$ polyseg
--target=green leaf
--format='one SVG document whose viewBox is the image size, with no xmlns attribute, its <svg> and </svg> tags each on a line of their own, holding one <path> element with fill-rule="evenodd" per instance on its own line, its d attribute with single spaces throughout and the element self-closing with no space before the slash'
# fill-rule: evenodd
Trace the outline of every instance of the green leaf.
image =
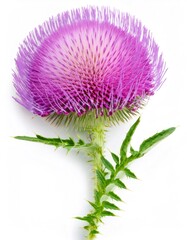
<svg viewBox="0 0 187 240">
<path fill-rule="evenodd" d="M 90 201 L 87 202 L 95 209 L 97 209 L 97 205 L 94 203 Z"/>
<path fill-rule="evenodd" d="M 46 138 L 40 135 L 36 134 L 37 139 L 43 140 L 46 141 L 44 140 L 49 141 L 53 141 L 54 140 L 55 141 L 57 139 L 51 138 Z"/>
<path fill-rule="evenodd" d="M 120 188 L 127 189 L 127 188 L 123 182 L 119 179 L 115 179 L 113 182 L 116 186 Z"/>
<path fill-rule="evenodd" d="M 143 141 L 141 145 L 140 146 L 139 150 L 140 154 L 144 154 L 152 147 L 159 142 L 167 137 L 174 132 L 176 128 L 174 127 L 172 127 L 155 134 L 149 138 Z"/>
<path fill-rule="evenodd" d="M 107 195 L 113 199 L 117 201 L 122 201 L 120 197 L 116 194 L 115 193 L 110 191 Z"/>
<path fill-rule="evenodd" d="M 75 218 L 82 221 L 86 221 L 92 225 L 95 225 L 94 218 L 93 216 L 89 215 L 82 217 L 77 217 Z"/>
<path fill-rule="evenodd" d="M 90 235 L 94 235 L 93 236 L 100 233 L 98 232 L 100 231 L 94 230 L 93 229 L 90 233 Z"/>
<path fill-rule="evenodd" d="M 102 189 L 103 188 L 104 188 L 106 184 L 105 178 L 103 174 L 100 170 L 96 170 L 96 175 L 99 183 Z"/>
<path fill-rule="evenodd" d="M 84 145 L 85 143 L 82 139 L 78 139 L 80 140 L 76 143 L 79 145 Z"/>
<path fill-rule="evenodd" d="M 90 226 L 84 226 L 83 228 L 87 230 L 91 229 L 90 228 Z"/>
<path fill-rule="evenodd" d="M 75 144 L 74 140 L 71 138 L 67 139 L 64 141 L 64 143 L 70 146 L 74 146 Z M 63 142 L 63 140 L 61 141 Z"/>
<path fill-rule="evenodd" d="M 104 208 L 109 209 L 115 210 L 119 210 L 119 208 L 114 204 L 107 201 L 103 201 L 102 204 Z"/>
<path fill-rule="evenodd" d="M 130 170 L 131 169 L 126 168 L 124 170 L 126 176 L 132 178 L 137 179 L 136 175 Z"/>
<path fill-rule="evenodd" d="M 132 125 L 130 129 L 127 133 L 125 138 L 121 146 L 120 151 L 120 155 L 122 160 L 124 160 L 127 156 L 127 152 L 130 142 L 135 131 L 140 121 L 140 118 L 138 118 L 136 122 Z"/>
<path fill-rule="evenodd" d="M 91 206 L 97 211 L 99 211 L 101 207 L 96 205 L 95 203 L 88 201 Z"/>
<path fill-rule="evenodd" d="M 95 147 L 92 144 L 88 143 L 83 143 L 85 142 L 81 139 L 78 140 L 78 142 L 76 142 L 71 138 L 67 139 L 55 138 L 47 138 L 40 135 L 36 135 L 36 137 L 21 136 L 17 136 L 14 138 L 21 140 L 36 142 L 45 144 L 55 146 L 56 148 L 60 147 L 64 148 L 68 150 L 71 150 L 73 148 L 78 150 L 85 149 L 83 150 L 93 148 Z"/>
<path fill-rule="evenodd" d="M 14 138 L 21 140 L 36 142 L 45 144 L 52 145 L 58 147 L 74 146 L 75 144 L 73 140 L 74 139 L 69 138 L 69 139 L 51 138 L 46 138 L 40 135 L 36 135 L 36 137 L 21 136 L 17 136 Z"/>
<path fill-rule="evenodd" d="M 109 211 L 104 211 L 101 213 L 101 217 L 111 216 L 115 216 L 115 214 Z"/>
<path fill-rule="evenodd" d="M 36 142 L 42 143 L 55 146 L 58 147 L 62 144 L 62 140 L 61 142 L 60 138 L 45 138 L 39 135 L 35 135 L 37 136 L 35 137 L 19 136 L 15 137 L 16 139 L 23 140 L 27 141 Z"/>
<path fill-rule="evenodd" d="M 114 171 L 114 169 L 111 163 L 106 159 L 102 156 L 101 159 L 102 162 L 107 169 L 113 173 Z"/>
<path fill-rule="evenodd" d="M 112 157 L 116 164 L 119 164 L 119 157 L 115 154 L 112 152 L 111 153 Z"/>
<path fill-rule="evenodd" d="M 131 145 L 130 148 L 130 153 L 134 156 L 138 154 L 138 151 L 135 151 Z"/>
</svg>

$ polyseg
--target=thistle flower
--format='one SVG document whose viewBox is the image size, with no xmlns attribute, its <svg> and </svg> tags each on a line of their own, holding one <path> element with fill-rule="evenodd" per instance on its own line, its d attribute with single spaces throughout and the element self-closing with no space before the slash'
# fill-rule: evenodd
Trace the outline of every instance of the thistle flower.
<svg viewBox="0 0 187 240">
<path fill-rule="evenodd" d="M 60 14 L 56 17 L 49 20 L 29 34 L 20 47 L 16 62 L 17 70 L 14 74 L 14 83 L 18 96 L 16 99 L 19 103 L 33 113 L 42 116 L 51 116 L 55 118 L 67 116 L 81 116 L 93 112 L 96 117 L 101 116 L 115 116 L 126 118 L 137 111 L 144 103 L 158 88 L 162 84 L 165 67 L 157 45 L 154 41 L 149 31 L 136 19 L 127 14 L 115 10 L 113 11 L 107 8 L 96 8 L 90 7 L 86 8 L 78 9 Z"/>
<path fill-rule="evenodd" d="M 92 162 L 95 182 L 93 199 L 90 203 L 92 210 L 86 216 L 77 218 L 86 222 L 87 240 L 94 240 L 99 232 L 99 226 L 103 217 L 115 215 L 113 211 L 119 210 L 118 206 L 111 201 L 121 201 L 120 197 L 114 192 L 116 187 L 126 189 L 126 185 L 122 181 L 123 176 L 136 179 L 136 175 L 129 169 L 129 164 L 145 155 L 153 146 L 174 132 L 175 128 L 169 128 L 158 133 L 143 141 L 138 150 L 134 150 L 131 143 L 131 139 L 140 121 L 140 118 L 132 125 L 120 147 L 119 155 L 111 152 L 111 160 L 104 157 L 104 143 L 105 129 L 109 124 L 128 119 L 133 114 L 137 113 L 139 109 L 162 84 L 165 71 L 165 65 L 157 45 L 154 41 L 149 31 L 135 18 L 115 10 L 113 11 L 107 8 L 96 8 L 90 7 L 75 10 L 58 15 L 31 32 L 20 47 L 16 62 L 17 69 L 14 74 L 14 85 L 17 91 L 16 101 L 33 113 L 42 116 L 48 116 L 49 120 L 68 123 L 74 120 L 74 123 L 81 124 L 82 130 L 86 130 L 88 138 L 86 143 L 83 139 L 76 140 L 72 139 L 48 138 L 39 135 L 35 137 L 17 136 L 17 139 L 43 143 L 57 147 L 62 147 L 68 150 L 73 149 L 86 152 Z"/>
</svg>

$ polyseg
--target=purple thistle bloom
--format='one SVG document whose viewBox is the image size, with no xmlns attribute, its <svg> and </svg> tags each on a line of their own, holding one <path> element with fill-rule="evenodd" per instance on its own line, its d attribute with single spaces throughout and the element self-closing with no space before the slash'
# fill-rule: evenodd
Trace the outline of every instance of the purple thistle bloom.
<svg viewBox="0 0 187 240">
<path fill-rule="evenodd" d="M 124 13 L 106 8 L 98 9 L 100 8 L 86 8 L 78 9 L 60 14 L 56 17 L 49 20 L 29 34 L 20 47 L 16 62 L 17 69 L 14 75 L 14 83 L 18 96 L 17 101 L 26 108 L 33 113 L 42 116 L 47 116 L 52 114 L 63 115 L 74 113 L 79 116 L 83 115 L 88 112 L 94 109 L 96 116 L 105 114 L 109 116 L 120 110 L 126 109 L 132 113 L 137 111 L 144 101 L 148 99 L 156 91 L 163 81 L 163 76 L 165 72 L 165 65 L 157 45 L 154 41 L 149 31 L 136 19 Z"/>
</svg>

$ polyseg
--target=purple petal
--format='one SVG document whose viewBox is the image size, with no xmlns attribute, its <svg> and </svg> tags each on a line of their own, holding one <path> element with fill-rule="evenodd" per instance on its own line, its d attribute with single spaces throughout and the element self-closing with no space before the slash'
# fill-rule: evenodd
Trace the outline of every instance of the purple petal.
<svg viewBox="0 0 187 240">
<path fill-rule="evenodd" d="M 140 106 L 143 101 L 153 94 L 159 88 L 163 81 L 163 76 L 165 72 L 165 65 L 159 51 L 158 47 L 148 30 L 136 19 L 127 14 L 105 8 L 100 9 L 90 7 L 63 13 L 54 18 L 50 19 L 32 32 L 28 36 L 20 47 L 16 62 L 17 71 L 14 74 L 14 83 L 18 96 L 16 100 L 22 105 L 30 111 L 41 116 L 46 116 L 53 113 L 62 114 L 68 114 L 74 112 L 79 116 L 85 114 L 87 111 L 94 110 L 101 116 L 106 109 L 109 115 L 120 109 L 127 108 L 136 111 Z"/>
</svg>

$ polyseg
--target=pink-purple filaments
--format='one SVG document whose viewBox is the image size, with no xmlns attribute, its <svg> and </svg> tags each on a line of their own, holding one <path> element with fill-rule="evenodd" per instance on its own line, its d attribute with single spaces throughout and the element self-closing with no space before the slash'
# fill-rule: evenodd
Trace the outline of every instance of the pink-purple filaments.
<svg viewBox="0 0 187 240">
<path fill-rule="evenodd" d="M 128 15 L 115 10 L 113 11 L 107 8 L 94 8 L 90 7 L 78 9 L 60 14 L 56 17 L 51 19 L 36 29 L 28 36 L 20 47 L 16 62 L 17 69 L 14 74 L 14 83 L 18 96 L 16 99 L 19 103 L 32 112 L 41 116 L 47 116 L 53 113 L 68 115 L 73 112 L 80 116 L 91 110 L 95 110 L 96 116 L 101 115 L 105 112 L 110 115 L 117 111 L 126 108 L 136 112 L 142 102 L 154 93 L 162 83 L 165 70 L 165 66 L 162 57 L 159 53 L 158 47 L 152 38 L 148 30 L 136 19 Z"/>
</svg>

